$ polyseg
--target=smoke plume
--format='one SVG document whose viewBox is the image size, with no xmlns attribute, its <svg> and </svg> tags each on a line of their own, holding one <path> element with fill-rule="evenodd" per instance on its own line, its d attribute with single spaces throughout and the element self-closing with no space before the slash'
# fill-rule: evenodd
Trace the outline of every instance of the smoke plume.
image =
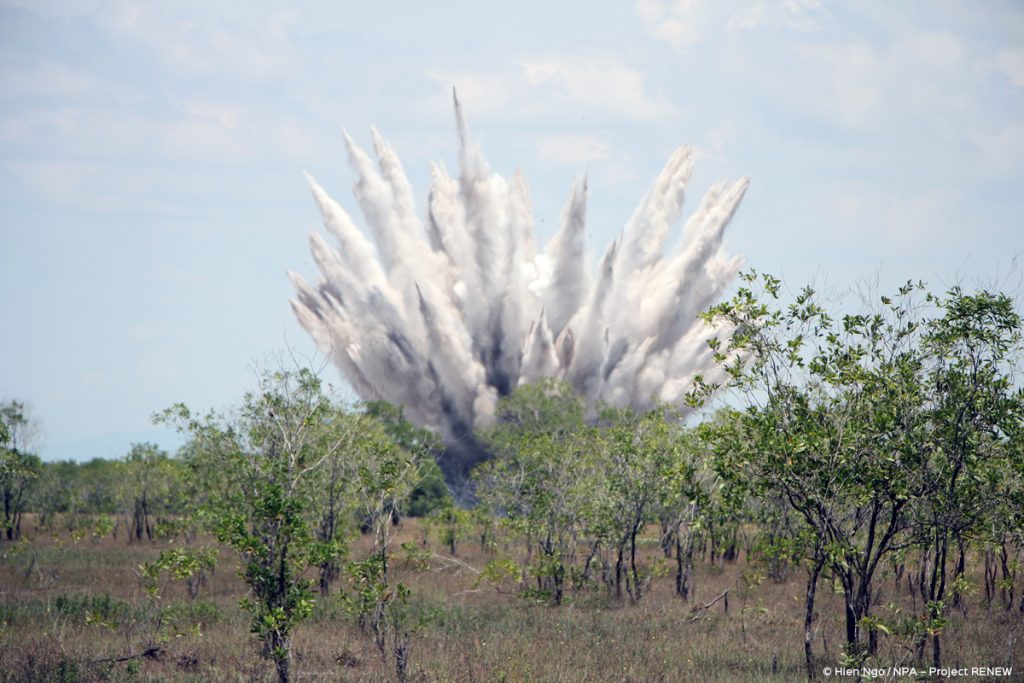
<svg viewBox="0 0 1024 683">
<path fill-rule="evenodd" d="M 748 185 L 747 179 L 714 185 L 686 221 L 676 247 L 665 249 L 670 230 L 679 220 L 693 164 L 693 150 L 682 146 L 674 152 L 627 224 L 605 251 L 595 271 L 587 266 L 585 243 L 587 179 L 574 183 L 563 211 L 560 228 L 542 249 L 536 245 L 526 180 L 518 172 L 510 181 L 493 172 L 468 132 L 458 99 L 454 100 L 459 143 L 459 176 L 453 177 L 435 163 L 425 214 L 421 220 L 408 180 L 393 150 L 374 129 L 372 157 L 346 136 L 349 162 L 357 178 L 353 188 L 365 229 L 311 177 L 307 177 L 334 245 L 315 232 L 310 238 L 312 254 L 321 273 L 314 286 L 290 272 L 297 294 L 291 304 L 299 321 L 362 397 L 399 403 L 412 423 L 440 432 L 450 448 L 441 463 L 450 481 L 457 480 L 483 455 L 473 440 L 473 430 L 493 422 L 498 399 L 521 385 L 549 377 L 569 382 L 588 402 L 644 410 L 661 402 L 680 405 L 697 374 L 710 382 L 721 378 L 707 341 L 728 331 L 707 328 L 697 316 L 715 300 L 741 267 L 742 258 L 724 253 L 722 236 Z"/>
</svg>

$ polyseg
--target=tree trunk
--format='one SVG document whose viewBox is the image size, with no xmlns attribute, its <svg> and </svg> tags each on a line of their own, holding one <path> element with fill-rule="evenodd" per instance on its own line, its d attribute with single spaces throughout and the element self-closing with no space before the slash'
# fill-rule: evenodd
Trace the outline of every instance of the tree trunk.
<svg viewBox="0 0 1024 683">
<path fill-rule="evenodd" d="M 862 649 L 860 623 L 863 617 L 867 615 L 870 593 L 866 593 L 862 576 L 859 583 L 850 568 L 840 569 L 839 576 L 843 587 L 845 608 L 845 624 L 847 648 L 847 653 L 851 658 L 856 658 L 863 654 Z"/>
<path fill-rule="evenodd" d="M 619 544 L 615 566 L 615 594 L 617 598 L 621 599 L 622 595 L 623 560 L 625 541 Z"/>
<path fill-rule="evenodd" d="M 924 616 L 928 621 L 940 618 L 942 614 L 941 603 L 944 597 L 946 581 L 946 556 L 948 544 L 948 538 L 945 531 L 936 529 L 931 552 L 931 578 L 927 585 L 927 593 L 923 592 L 924 608 Z M 936 632 L 932 637 L 932 665 L 936 668 L 941 668 L 941 650 L 940 635 Z M 926 638 L 920 641 L 917 650 L 919 658 L 923 658 Z"/>
<path fill-rule="evenodd" d="M 599 548 L 599 541 L 595 541 L 590 549 L 587 557 L 585 560 L 582 572 L 579 575 L 576 581 L 576 588 L 579 589 L 584 587 L 590 581 L 592 565 L 594 558 L 595 558 Z"/>
<path fill-rule="evenodd" d="M 1015 571 L 1011 571 L 1009 564 L 1009 555 L 1005 540 L 1001 543 L 1000 556 L 1000 561 L 1002 572 L 1002 585 L 1000 591 L 1005 608 L 1008 611 L 1012 609 L 1014 601 L 1014 589 Z"/>
<path fill-rule="evenodd" d="M 681 546 L 681 540 L 678 533 L 676 539 L 677 571 L 676 580 L 676 593 L 689 602 L 695 593 L 694 588 L 692 574 L 694 546 L 694 535 L 692 529 L 688 529 L 685 548 Z"/>
<path fill-rule="evenodd" d="M 143 516 L 143 505 L 141 497 L 136 497 L 134 505 L 133 526 L 133 531 L 136 541 L 141 543 L 145 529 L 145 524 Z"/>
<path fill-rule="evenodd" d="M 954 587 L 958 586 L 958 582 L 965 573 L 966 549 L 964 540 L 961 537 L 958 541 L 958 559 L 954 569 L 954 574 L 953 579 Z M 959 590 L 955 590 L 953 597 L 953 607 L 965 608 L 965 601 Z"/>
<path fill-rule="evenodd" d="M 4 496 L 5 532 L 7 540 L 14 540 L 14 531 L 12 521 L 12 495 L 10 489 L 4 489 Z"/>
<path fill-rule="evenodd" d="M 710 542 L 710 564 L 714 566 L 717 556 L 716 537 L 714 524 L 709 519 L 708 526 L 708 534 Z"/>
<path fill-rule="evenodd" d="M 271 645 L 272 649 L 272 655 L 274 660 L 279 683 L 289 683 L 291 679 L 290 674 L 291 656 L 290 639 L 286 636 L 275 633 L 272 637 Z"/>
<path fill-rule="evenodd" d="M 722 556 L 724 562 L 732 562 L 736 560 L 738 555 L 738 540 L 737 529 L 734 525 L 731 530 L 725 550 Z"/>
<path fill-rule="evenodd" d="M 319 584 L 320 595 L 325 598 L 329 595 L 330 583 L 337 578 L 338 573 L 338 569 L 336 565 L 333 561 L 327 561 L 320 565 Z"/>
<path fill-rule="evenodd" d="M 825 556 L 817 558 L 814 566 L 808 570 L 808 578 L 806 591 L 804 629 L 804 647 L 808 678 L 809 682 L 815 680 L 817 673 L 813 650 L 813 632 L 814 608 L 816 589 L 817 582 L 825 562 Z"/>
<path fill-rule="evenodd" d="M 995 599 L 996 591 L 998 569 L 995 560 L 995 551 L 991 548 L 987 548 L 985 552 L 984 561 L 984 575 L 985 593 L 987 606 L 990 610 Z"/>
<path fill-rule="evenodd" d="M 633 602 L 637 602 L 641 597 L 642 589 L 637 564 L 637 548 L 636 541 L 639 530 L 640 522 L 638 521 L 632 528 L 630 542 L 630 567 L 632 575 L 633 589 L 631 596 Z"/>
<path fill-rule="evenodd" d="M 663 520 L 660 522 L 661 534 L 659 543 L 665 559 L 671 558 L 672 547 L 676 540 L 675 537 L 679 529 L 678 525 L 672 526 L 668 520 Z"/>
<path fill-rule="evenodd" d="M 563 562 L 559 559 L 553 572 L 554 594 L 554 599 L 555 605 L 561 605 L 563 600 L 564 590 L 563 591 L 564 581 L 564 576 L 565 570 Z"/>
</svg>

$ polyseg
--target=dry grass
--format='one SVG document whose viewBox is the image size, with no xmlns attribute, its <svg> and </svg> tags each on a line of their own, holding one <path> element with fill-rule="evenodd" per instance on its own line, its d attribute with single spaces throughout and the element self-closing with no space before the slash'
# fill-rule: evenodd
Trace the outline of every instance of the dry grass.
<svg viewBox="0 0 1024 683">
<path fill-rule="evenodd" d="M 410 680 L 426 682 L 574 682 L 804 681 L 802 645 L 803 575 L 797 570 L 787 582 L 751 581 L 752 567 L 743 559 L 724 567 L 697 567 L 697 607 L 729 589 L 728 612 L 723 599 L 694 620 L 694 607 L 673 596 L 671 576 L 654 578 L 649 593 L 636 605 L 614 599 L 599 590 L 568 594 L 567 604 L 554 608 L 478 585 L 474 571 L 461 565 L 434 560 L 429 571 L 418 571 L 400 560 L 395 563 L 397 578 L 412 588 L 411 616 L 425 622 L 412 634 Z M 72 541 L 46 538 L 18 547 L 0 546 L 6 554 L 0 566 L 0 681 L 272 681 L 272 665 L 260 658 L 248 630 L 248 616 L 237 607 L 244 590 L 229 551 L 223 551 L 221 565 L 192 602 L 181 585 L 170 583 L 163 590 L 160 607 L 173 609 L 180 634 L 162 642 L 159 654 L 115 661 L 145 652 L 156 636 L 155 607 L 146 597 L 138 568 L 170 544 L 129 545 L 112 539 Z M 392 659 L 385 660 L 332 599 L 319 605 L 313 619 L 299 628 L 294 643 L 296 680 L 374 683 L 396 679 Z M 969 618 L 954 610 L 944 636 L 945 662 L 950 666 L 1012 666 L 1017 673 L 1011 680 L 1024 680 L 1024 614 L 980 606 L 977 594 L 969 605 Z M 818 634 L 815 643 L 821 667 L 837 665 L 842 645 L 841 599 L 825 580 L 820 587 Z M 882 637 L 878 665 L 908 664 L 906 643 L 897 636 Z M 491 557 L 467 542 L 460 546 L 458 560 L 480 569 Z M 909 598 L 886 579 L 880 603 L 911 609 Z M 413 520 L 400 533 L 396 542 L 418 541 L 422 534 Z"/>
</svg>

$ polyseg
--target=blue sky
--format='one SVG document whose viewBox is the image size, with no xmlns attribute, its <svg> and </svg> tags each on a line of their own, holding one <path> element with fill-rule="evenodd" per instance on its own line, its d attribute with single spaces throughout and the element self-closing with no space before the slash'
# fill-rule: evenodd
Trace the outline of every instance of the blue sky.
<svg viewBox="0 0 1024 683">
<path fill-rule="evenodd" d="M 1024 8 L 1013 2 L 644 1 L 633 3 L 444 3 L 266 2 L 176 3 L 0 1 L 0 399 L 26 399 L 43 426 L 41 449 L 46 458 L 118 457 L 134 439 L 175 443 L 150 425 L 149 415 L 179 400 L 203 409 L 234 404 L 251 383 L 253 365 L 288 344 L 300 355 L 313 355 L 313 346 L 290 315 L 288 269 L 315 276 L 306 238 L 320 223 L 301 172 L 307 169 L 355 214 L 341 127 L 365 144 L 375 124 L 400 155 L 423 206 L 431 160 L 456 166 L 450 88 L 457 87 L 472 128 L 497 172 L 522 169 L 530 183 L 538 229 L 547 236 L 578 172 L 590 178 L 589 240 L 596 255 L 622 226 L 674 147 L 689 142 L 699 151 L 691 199 L 717 180 L 751 176 L 750 189 L 728 233 L 729 250 L 745 254 L 749 265 L 781 275 L 794 287 L 811 280 L 844 289 L 876 275 L 884 289 L 913 277 L 940 289 L 955 282 L 989 284 L 1003 280 L 1024 247 Z"/>
</svg>

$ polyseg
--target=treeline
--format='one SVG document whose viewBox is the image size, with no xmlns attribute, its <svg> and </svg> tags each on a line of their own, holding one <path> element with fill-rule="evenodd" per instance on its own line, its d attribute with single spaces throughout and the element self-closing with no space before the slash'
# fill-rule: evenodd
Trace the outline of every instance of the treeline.
<svg viewBox="0 0 1024 683">
<path fill-rule="evenodd" d="M 5 434 L 3 484 L 14 502 L 6 519 L 8 538 L 16 537 L 24 510 L 33 510 L 41 527 L 91 518 L 95 533 L 119 533 L 134 542 L 169 534 L 211 533 L 241 556 L 253 628 L 283 682 L 291 679 L 291 633 L 340 580 L 342 602 L 404 681 L 412 628 L 406 606 L 410 591 L 394 578 L 393 563 L 399 553 L 407 564 L 455 561 L 462 543 L 478 543 L 488 560 L 478 571 L 480 584 L 559 607 L 573 596 L 599 592 L 631 604 L 644 600 L 658 576 L 670 577 L 679 600 L 694 603 L 698 616 L 724 594 L 695 601 L 700 566 L 745 562 L 748 589 L 763 581 L 802 580 L 805 658 L 809 678 L 817 677 L 814 636 L 820 622 L 819 583 L 842 594 L 846 667 L 877 661 L 881 639 L 913 661 L 941 667 L 944 630 L 954 610 L 969 619 L 968 603 L 1024 613 L 1019 577 L 1024 539 L 1024 396 L 1019 379 L 1024 330 L 1011 298 L 998 293 L 952 290 L 939 297 L 910 282 L 892 296 L 866 296 L 856 314 L 833 315 L 808 288 L 781 304 L 779 280 L 750 273 L 734 298 L 707 311 L 705 321 L 720 331 L 708 349 L 730 379 L 724 388 L 695 375 L 687 408 L 700 422 L 669 406 L 644 414 L 610 406 L 592 406 L 555 379 L 519 389 L 500 402 L 496 426 L 477 436 L 493 456 L 472 473 L 473 507 L 457 508 L 444 490 L 434 459 L 441 447 L 434 436 L 407 423 L 398 408 L 375 402 L 353 409 L 327 396 L 315 374 L 307 370 L 267 372 L 234 412 L 199 414 L 177 405 L 158 416 L 187 436 L 186 446 L 173 458 L 149 445 L 136 446 L 122 461 L 42 464 L 21 452 L 9 428 Z M 421 543 L 392 548 L 392 525 L 405 514 L 427 514 L 425 526 L 442 546 L 447 559 Z M 349 549 L 359 532 L 371 537 L 369 554 L 360 557 Z"/>
<path fill-rule="evenodd" d="M 4 506 L 2 538 L 17 541 L 25 531 L 34 533 L 69 532 L 79 537 L 101 538 L 107 536 L 130 543 L 176 537 L 194 525 L 187 515 L 195 508 L 193 496 L 197 493 L 195 458 L 189 449 L 172 455 L 151 442 L 133 444 L 126 455 L 118 459 L 98 458 L 87 461 L 42 461 L 37 455 L 9 444 L 3 449 L 0 476 Z M 431 459 L 423 459 L 421 476 L 407 498 L 395 510 L 412 517 L 424 517 L 439 508 L 453 504 L 440 471 Z M 401 418 L 399 410 L 381 403 L 369 403 L 347 410 L 366 419 L 383 419 L 400 443 L 400 432 L 417 430 Z M 23 403 L 12 401 L 0 408 L 6 414 L 0 428 L 28 422 Z M 31 521 L 25 526 L 26 512 Z"/>
</svg>

